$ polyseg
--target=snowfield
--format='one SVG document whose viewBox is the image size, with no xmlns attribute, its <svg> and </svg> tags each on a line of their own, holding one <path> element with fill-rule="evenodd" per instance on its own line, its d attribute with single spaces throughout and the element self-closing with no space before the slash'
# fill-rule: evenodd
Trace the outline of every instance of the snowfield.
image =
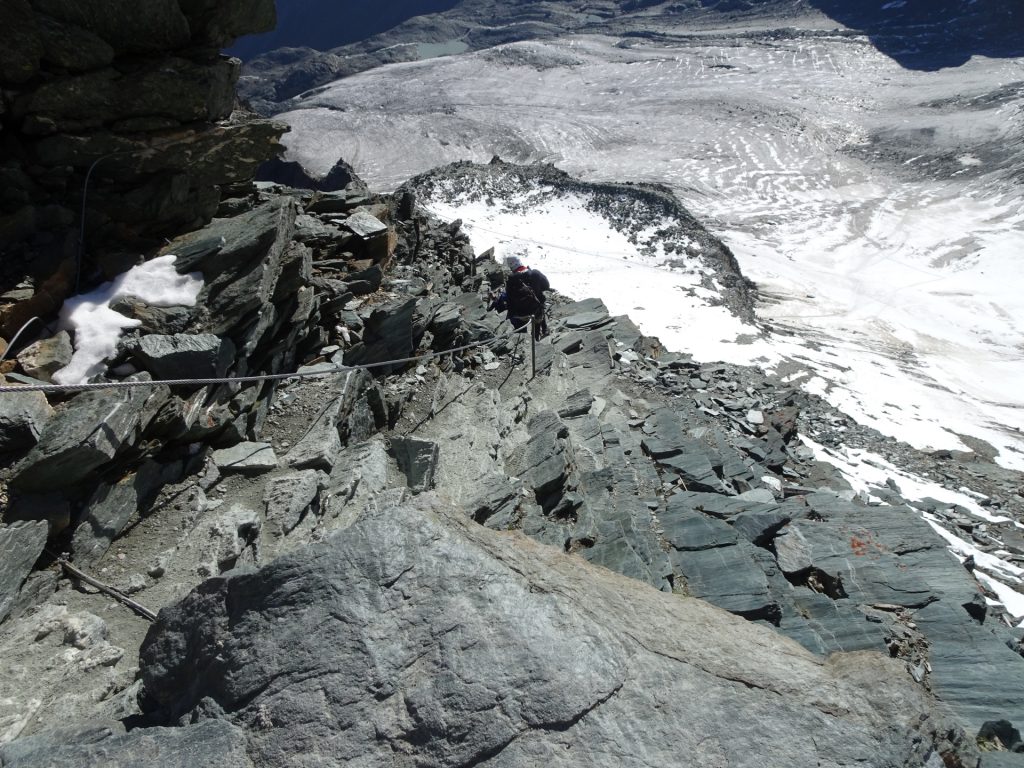
<svg viewBox="0 0 1024 768">
<path fill-rule="evenodd" d="M 761 339 L 695 289 L 693 278 L 636 249 L 570 199 L 525 212 L 512 200 L 469 204 L 457 194 L 428 202 L 438 215 L 464 220 L 477 248 L 514 249 L 549 274 L 555 287 L 571 296 L 599 295 L 614 313 L 629 313 L 645 332 L 700 359 L 758 363 L 823 396 L 861 422 L 920 448 L 968 449 L 958 435 L 979 437 L 997 448 L 1003 466 L 1024 470 L 1024 340 L 1021 268 L 1024 251 L 1024 195 L 1018 178 L 1024 159 L 1024 61 L 975 58 L 960 68 L 928 72 L 905 70 L 860 38 L 817 33 L 726 37 L 675 35 L 665 29 L 658 41 L 593 36 L 516 44 L 476 53 L 376 69 L 317 90 L 280 118 L 292 125 L 288 156 L 323 174 L 342 156 L 376 189 L 391 189 L 417 173 L 454 160 L 546 161 L 585 180 L 644 181 L 667 183 L 690 210 L 728 244 L 761 293 Z"/>
</svg>

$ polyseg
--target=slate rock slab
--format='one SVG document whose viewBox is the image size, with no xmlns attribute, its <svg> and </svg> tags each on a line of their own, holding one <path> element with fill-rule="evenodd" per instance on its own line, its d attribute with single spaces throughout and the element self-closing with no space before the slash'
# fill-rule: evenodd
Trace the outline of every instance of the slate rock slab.
<svg viewBox="0 0 1024 768">
<path fill-rule="evenodd" d="M 42 552 L 47 540 L 48 526 L 45 521 L 36 521 L 26 522 L 20 521 L 9 525 L 0 525 L 0 623 L 9 615 L 22 585 Z"/>
<path fill-rule="evenodd" d="M 156 379 L 176 379 L 219 378 L 225 375 L 235 358 L 235 345 L 228 339 L 224 339 L 212 334 L 175 334 L 171 335 L 151 334 L 140 338 L 128 346 L 132 354 Z"/>
<path fill-rule="evenodd" d="M 238 571 L 206 581 L 179 604 L 162 610 L 140 651 L 149 714 L 170 720 L 202 712 L 246 729 L 251 759 L 263 767 L 294 766 L 315 754 L 317 766 L 367 765 L 609 766 L 694 765 L 765 766 L 918 766 L 977 759 L 971 743 L 945 741 L 951 727 L 944 712 L 891 660 L 875 654 L 815 656 L 776 633 L 728 615 L 700 601 L 668 595 L 533 542 L 486 530 L 454 511 L 424 504 L 373 513 L 322 543 L 278 559 L 258 571 Z"/>
<path fill-rule="evenodd" d="M 17 357 L 18 361 L 26 375 L 48 383 L 52 382 L 52 375 L 57 371 L 70 364 L 73 353 L 73 349 L 70 336 L 66 331 L 62 331 L 51 338 L 41 340 L 30 345 L 20 352 Z"/>
<path fill-rule="evenodd" d="M 113 485 L 103 484 L 95 491 L 86 504 L 72 539 L 71 550 L 75 564 L 84 569 L 97 564 L 114 541 L 146 502 L 150 500 L 162 486 L 180 479 L 183 467 L 181 461 L 164 464 L 149 460 L 139 470 Z"/>
<path fill-rule="evenodd" d="M 753 547 L 745 541 L 731 546 L 716 547 L 695 551 L 675 551 L 670 556 L 674 567 L 681 573 L 685 580 L 687 594 L 705 599 L 719 607 L 748 618 L 759 618 L 776 621 L 780 616 L 780 608 L 769 590 L 767 577 L 752 553 Z"/>
<path fill-rule="evenodd" d="M 170 397 L 166 388 L 151 390 L 145 387 L 83 393 L 77 396 L 48 422 L 38 443 L 18 466 L 12 482 L 18 488 L 29 491 L 50 491 L 71 486 L 84 479 L 94 470 L 110 461 L 124 445 L 132 439 L 145 414 L 155 412 L 155 406 Z M 148 379 L 148 374 L 142 374 L 139 378 Z"/>
<path fill-rule="evenodd" d="M 316 469 L 290 473 L 272 480 L 266 486 L 263 499 L 266 509 L 266 520 L 275 535 L 286 535 L 296 527 L 316 500 L 319 493 L 321 482 L 326 480 L 327 476 Z"/>
<path fill-rule="evenodd" d="M 370 213 L 363 211 L 357 211 L 342 222 L 346 228 L 358 236 L 365 239 L 376 237 L 386 232 L 389 227 Z"/>
<path fill-rule="evenodd" d="M 264 443 L 244 442 L 231 447 L 213 452 L 212 459 L 223 474 L 237 474 L 258 475 L 275 469 L 278 465 L 278 460 L 271 445 Z"/>
<path fill-rule="evenodd" d="M 660 516 L 664 538 L 678 551 L 696 551 L 735 544 L 738 540 L 737 532 L 731 526 L 717 518 L 711 517 L 698 512 L 688 511 L 678 511 L 673 514 L 664 514 Z"/>
</svg>

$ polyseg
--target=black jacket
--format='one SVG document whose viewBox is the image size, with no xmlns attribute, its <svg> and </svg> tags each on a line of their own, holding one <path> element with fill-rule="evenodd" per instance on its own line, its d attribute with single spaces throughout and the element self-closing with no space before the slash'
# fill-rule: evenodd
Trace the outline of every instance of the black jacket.
<svg viewBox="0 0 1024 768">
<path fill-rule="evenodd" d="M 538 270 L 528 269 L 512 273 L 506 281 L 506 291 L 509 316 L 531 316 L 543 310 L 545 299 L 544 291 L 550 290 L 550 283 L 544 274 Z M 530 293 L 524 292 L 518 288 L 517 283 L 525 283 L 539 303 L 539 307 L 531 305 Z"/>
</svg>

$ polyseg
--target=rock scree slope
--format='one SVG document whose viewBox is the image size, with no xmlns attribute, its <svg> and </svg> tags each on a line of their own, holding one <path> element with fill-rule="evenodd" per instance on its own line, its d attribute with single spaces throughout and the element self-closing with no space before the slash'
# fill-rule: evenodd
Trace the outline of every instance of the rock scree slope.
<svg viewBox="0 0 1024 768">
<path fill-rule="evenodd" d="M 459 167 L 411 182 L 394 195 L 374 195 L 342 166 L 343 188 L 317 192 L 247 179 L 269 145 L 232 167 L 238 144 L 213 124 L 211 169 L 233 181 L 207 190 L 215 204 L 158 245 L 130 228 L 113 227 L 95 252 L 106 267 L 173 254 L 178 271 L 203 275 L 196 306 L 160 307 L 129 297 L 115 308 L 136 320 L 98 380 L 148 386 L 75 395 L 34 390 L 67 357 L 70 340 L 38 302 L 51 297 L 45 270 L 4 295 L 10 317 L 44 315 L 39 347 L 18 342 L 5 358 L 0 403 L 4 437 L 0 459 L 0 767 L 107 765 L 661 765 L 1002 766 L 1019 757 L 1024 657 L 990 589 L 1015 577 L 991 554 L 1015 545 L 1013 520 L 982 522 L 953 501 L 921 500 L 890 482 L 859 495 L 800 436 L 835 447 L 853 439 L 876 450 L 893 441 L 850 424 L 828 404 L 752 367 L 701 363 L 671 352 L 595 299 L 551 298 L 551 335 L 536 346 L 536 377 L 525 374 L 525 344 L 486 303 L 505 275 L 488 253 L 476 253 L 458 223 L 441 223 L 417 206 L 417 190 L 448 175 L 539 177 L 571 186 L 627 229 L 631 212 L 653 205 L 671 220 L 673 235 L 708 245 L 689 257 L 706 278 L 731 286 L 730 311 L 749 311 L 748 288 L 727 251 L 662 188 L 578 183 L 551 168 Z M 168 2 L 146 21 L 173 46 L 218 45 L 259 18 L 266 5 Z M 976 455 L 933 456 L 895 445 L 899 457 L 941 475 L 948 491 L 970 481 L 993 496 L 1021 478 Z M 155 377 L 188 370 L 283 378 L 231 384 L 146 385 Z M 973 537 L 977 555 L 959 564 L 933 526 Z M 114 39 L 118 24 L 89 18 L 70 22 Z M 106 592 L 64 570 L 59 556 L 94 575 Z M 125 605 L 126 596 L 161 613 L 153 625 Z M 68 124 L 52 136 L 61 140 L 95 128 Z M 29 26 L 48 23 L 16 3 Z"/>
</svg>

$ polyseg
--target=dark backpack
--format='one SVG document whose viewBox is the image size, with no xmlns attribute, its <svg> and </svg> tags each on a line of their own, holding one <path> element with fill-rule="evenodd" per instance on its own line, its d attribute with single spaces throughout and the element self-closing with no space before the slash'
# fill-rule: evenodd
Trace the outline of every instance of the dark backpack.
<svg viewBox="0 0 1024 768">
<path fill-rule="evenodd" d="M 524 317 L 534 316 L 541 312 L 543 305 L 527 279 L 526 271 L 510 274 L 506 284 L 510 315 Z"/>
</svg>

